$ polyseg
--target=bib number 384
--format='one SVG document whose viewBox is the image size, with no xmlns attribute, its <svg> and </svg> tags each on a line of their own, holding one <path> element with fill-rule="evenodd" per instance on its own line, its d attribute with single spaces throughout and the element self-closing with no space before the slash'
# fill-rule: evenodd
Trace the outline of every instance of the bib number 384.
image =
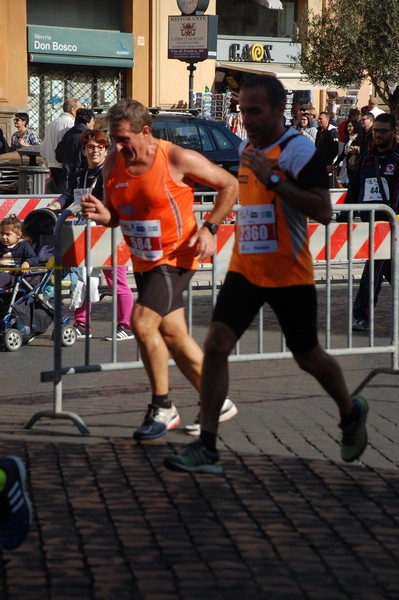
<svg viewBox="0 0 399 600">
<path fill-rule="evenodd" d="M 128 245 L 132 255 L 145 260 L 156 261 L 163 257 L 160 220 L 139 221 L 121 220 L 120 224 L 125 240 Z"/>
<path fill-rule="evenodd" d="M 251 206 L 244 206 L 239 209 L 237 218 L 238 230 L 238 242 L 240 254 L 252 254 L 277 252 L 278 246 L 276 230 L 275 209 L 274 205 L 253 205 Z"/>
</svg>

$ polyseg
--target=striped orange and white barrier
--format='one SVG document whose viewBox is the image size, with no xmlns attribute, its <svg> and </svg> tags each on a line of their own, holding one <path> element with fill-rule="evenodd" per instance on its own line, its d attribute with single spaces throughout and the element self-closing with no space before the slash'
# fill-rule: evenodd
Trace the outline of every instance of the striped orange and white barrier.
<svg viewBox="0 0 399 600">
<path fill-rule="evenodd" d="M 57 200 L 58 196 L 50 195 L 10 195 L 6 197 L 0 197 L 0 220 L 14 213 L 21 221 L 32 211 L 40 208 L 44 208 L 52 201 Z M 335 189 L 331 191 L 331 196 L 332 204 L 340 204 L 344 203 L 346 192 L 346 190 Z M 232 221 L 233 211 L 226 220 L 227 222 Z"/>
<path fill-rule="evenodd" d="M 64 266 L 81 266 L 85 265 L 86 245 L 85 226 L 67 226 L 63 228 L 62 243 L 62 262 Z M 111 266 L 112 262 L 111 251 L 111 229 L 99 226 L 91 227 L 91 265 L 97 267 Z M 330 228 L 330 255 L 332 261 L 348 260 L 348 223 L 331 223 Z M 219 272 L 226 269 L 230 258 L 234 242 L 234 225 L 221 225 L 217 236 L 216 269 Z M 367 259 L 369 255 L 369 223 L 352 223 L 352 256 L 354 260 Z M 391 254 L 391 231 L 389 222 L 376 222 L 374 226 L 374 251 L 376 259 L 390 258 Z M 326 260 L 326 226 L 315 223 L 309 223 L 310 249 L 315 262 Z M 118 227 L 116 231 L 117 241 L 117 264 L 126 265 L 130 260 L 130 252 Z M 210 263 L 209 259 L 203 263 Z"/>
<path fill-rule="evenodd" d="M 331 189 L 330 192 L 331 199 L 331 203 L 334 205 L 339 204 L 343 204 L 345 200 L 346 194 L 346 189 Z"/>
<path fill-rule="evenodd" d="M 68 266 L 84 266 L 86 253 L 85 238 L 85 226 L 64 226 L 62 240 L 62 247 L 63 265 Z M 13 213 L 22 220 L 33 210 L 46 207 L 52 200 L 57 199 L 53 195 L 41 196 L 19 196 L 0 197 L 0 220 Z M 91 244 L 92 248 L 91 265 L 97 267 L 110 266 L 112 262 L 111 251 L 111 229 L 97 226 L 91 228 Z M 231 254 L 234 242 L 234 225 L 227 224 L 220 226 L 217 239 L 216 271 L 221 272 L 226 270 Z M 346 223 L 331 223 L 330 228 L 331 235 L 330 250 L 331 260 L 348 260 L 348 232 Z M 369 227 L 368 223 L 352 223 L 353 259 L 367 259 L 369 255 Z M 374 245 L 375 259 L 388 258 L 390 254 L 390 226 L 388 222 L 376 222 L 374 232 Z M 325 226 L 314 223 L 309 223 L 310 248 L 315 261 L 325 261 L 326 253 Z M 117 228 L 117 261 L 120 266 L 130 264 L 130 254 L 119 228 Z M 332 204 L 342 204 L 345 198 L 346 190 L 331 190 Z M 207 260 L 204 264 L 211 262 Z"/>
<path fill-rule="evenodd" d="M 37 196 L 23 195 L 13 196 L 11 195 L 7 197 L 0 197 L 0 220 L 14 213 L 19 220 L 24 220 L 27 215 L 34 210 L 41 208 L 45 208 L 52 201 L 57 200 L 58 196 L 50 195 L 43 195 Z"/>
</svg>

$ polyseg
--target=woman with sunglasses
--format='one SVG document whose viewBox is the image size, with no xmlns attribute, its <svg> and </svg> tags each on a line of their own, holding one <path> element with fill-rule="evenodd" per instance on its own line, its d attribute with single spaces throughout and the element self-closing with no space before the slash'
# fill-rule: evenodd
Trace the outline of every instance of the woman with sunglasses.
<svg viewBox="0 0 399 600">
<path fill-rule="evenodd" d="M 32 129 L 28 128 L 29 120 L 29 115 L 23 112 L 15 113 L 13 121 L 17 131 L 12 134 L 11 143 L 11 150 L 14 151 L 27 146 L 36 145 L 40 144 L 40 140 L 36 132 Z"/>
<path fill-rule="evenodd" d="M 83 168 L 78 171 L 75 181 L 71 182 L 67 192 L 63 193 L 57 200 L 50 203 L 47 207 L 55 210 L 61 210 L 80 200 L 81 196 L 90 192 L 99 199 L 103 200 L 103 184 L 102 171 L 110 144 L 108 136 L 105 132 L 97 129 L 88 129 L 83 132 L 81 137 L 83 152 L 88 164 L 88 168 Z M 130 320 L 133 307 L 133 295 L 127 281 L 127 267 L 118 265 L 116 276 L 117 300 L 117 318 L 118 322 L 116 336 L 116 341 L 123 341 L 135 338 L 130 328 Z M 86 339 L 86 313 L 88 309 L 90 322 L 91 304 L 87 307 L 85 298 L 86 276 L 82 269 L 78 269 L 78 282 L 72 295 L 72 301 L 71 308 L 75 309 L 75 327 L 78 339 Z M 93 274 L 91 278 L 91 301 L 99 300 L 98 287 L 98 278 Z M 113 284 L 113 273 L 111 269 L 102 269 L 108 287 L 112 290 Z M 112 341 L 112 336 L 107 336 L 105 340 Z M 89 328 L 88 337 L 92 336 Z"/>
</svg>

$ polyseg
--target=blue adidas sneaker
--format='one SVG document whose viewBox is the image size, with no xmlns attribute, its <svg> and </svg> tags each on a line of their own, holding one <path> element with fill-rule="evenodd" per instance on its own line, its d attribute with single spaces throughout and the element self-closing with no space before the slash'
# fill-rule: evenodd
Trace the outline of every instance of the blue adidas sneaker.
<svg viewBox="0 0 399 600">
<path fill-rule="evenodd" d="M 30 502 L 25 490 L 26 482 L 26 471 L 23 462 L 18 458 L 14 456 L 8 456 L 6 459 L 0 460 L 0 547 L 9 550 L 14 549 L 21 545 L 28 533 L 31 521 L 32 510 Z"/>
</svg>

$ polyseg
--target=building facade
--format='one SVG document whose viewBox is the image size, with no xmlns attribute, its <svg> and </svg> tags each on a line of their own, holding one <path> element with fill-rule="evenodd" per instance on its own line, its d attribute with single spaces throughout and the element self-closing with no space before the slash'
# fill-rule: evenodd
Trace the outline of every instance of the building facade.
<svg viewBox="0 0 399 600">
<path fill-rule="evenodd" d="M 326 93 L 308 83 L 294 63 L 299 48 L 295 42 L 296 23 L 300 14 L 309 9 L 322 10 L 323 0 L 209 0 L 205 14 L 217 19 L 217 38 L 215 50 L 208 59 L 195 62 L 190 81 L 189 63 L 170 57 L 171 39 L 168 23 L 171 16 L 182 17 L 176 0 L 87 0 L 70 0 L 66 3 L 57 3 L 52 0 L 0 0 L 0 18 L 3 25 L 3 34 L 0 40 L 0 125 L 9 141 L 13 130 L 12 115 L 18 111 L 28 111 L 32 126 L 42 138 L 46 124 L 61 113 L 63 99 L 78 96 L 85 105 L 99 109 L 107 107 L 122 97 L 133 97 L 149 106 L 172 107 L 188 107 L 190 102 L 190 85 L 194 92 L 232 93 L 232 99 L 242 80 L 256 73 L 273 73 L 281 79 L 289 92 L 290 102 L 311 101 L 317 110 L 326 106 Z M 195 28 L 190 15 L 187 19 L 191 33 Z"/>
</svg>

